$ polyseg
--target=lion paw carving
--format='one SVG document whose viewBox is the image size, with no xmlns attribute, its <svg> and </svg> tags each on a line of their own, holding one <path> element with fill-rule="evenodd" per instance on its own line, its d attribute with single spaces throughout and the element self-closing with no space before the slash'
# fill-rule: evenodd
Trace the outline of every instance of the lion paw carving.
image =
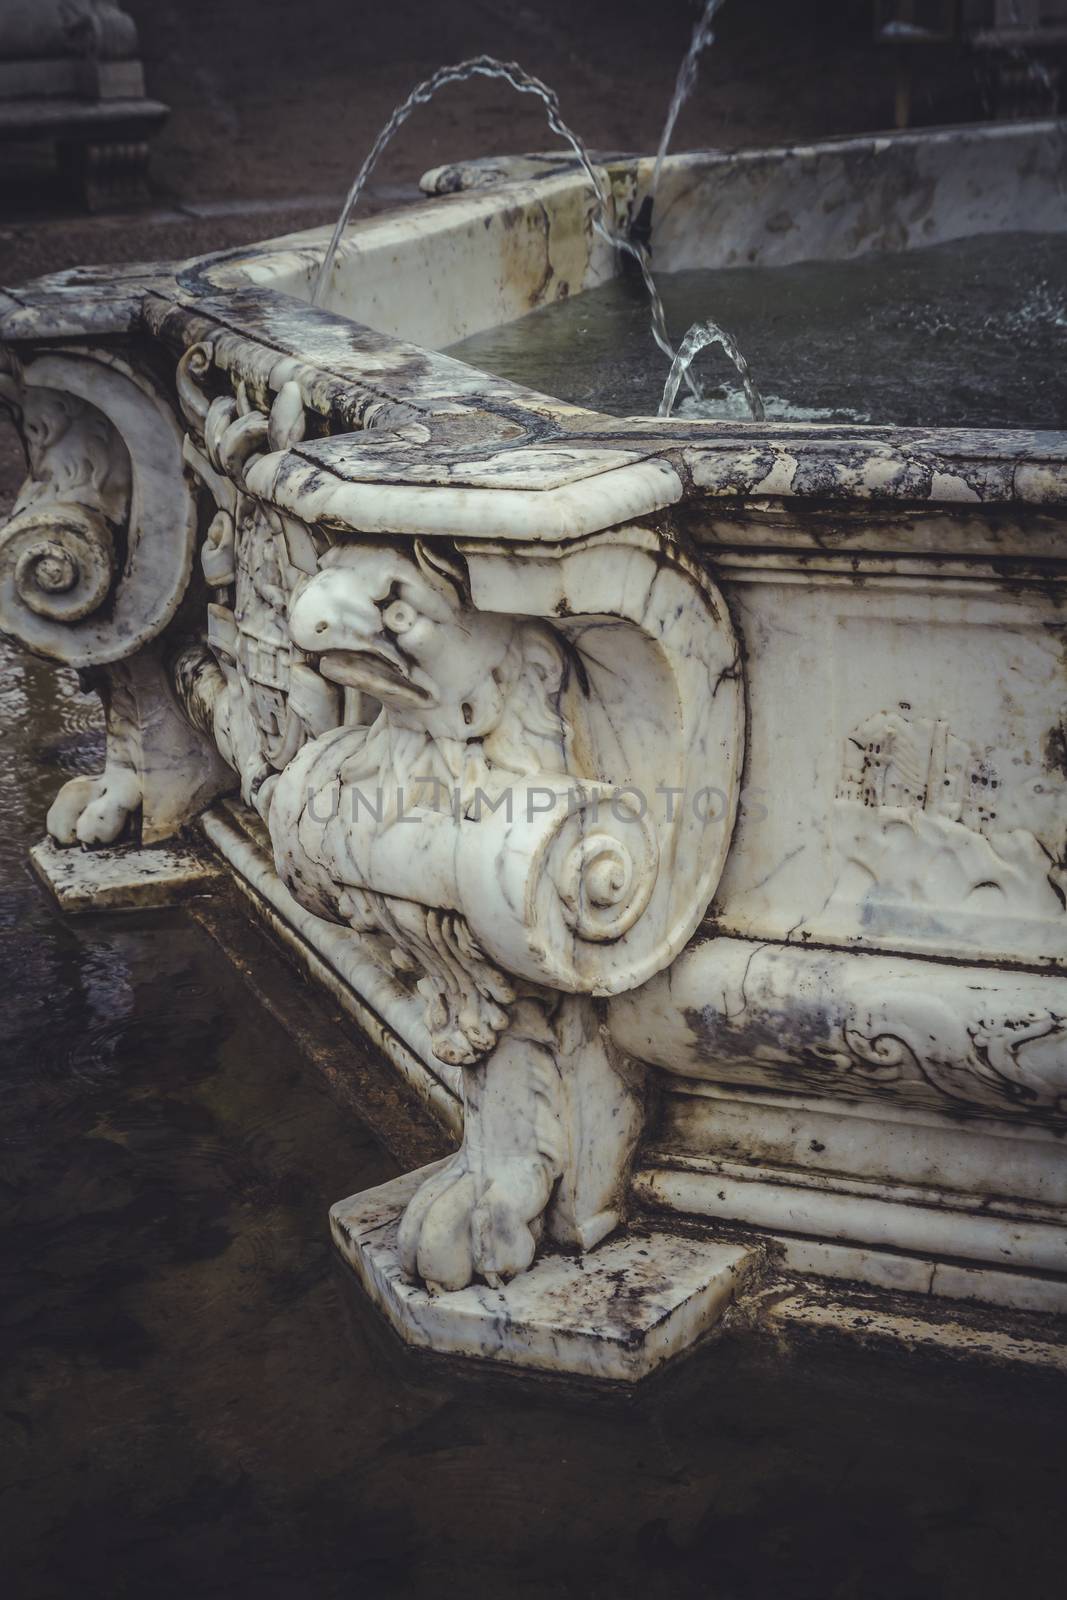
<svg viewBox="0 0 1067 1600">
<path fill-rule="evenodd" d="M 140 809 L 142 801 L 141 784 L 136 774 L 128 768 L 106 768 L 104 773 L 94 776 L 80 776 L 70 780 L 62 787 L 47 814 L 46 823 L 47 832 L 58 845 L 65 846 L 79 844 L 89 847 L 110 845 L 117 841 Z"/>
<path fill-rule="evenodd" d="M 494 1288 L 529 1269 L 536 1254 L 555 1177 L 549 1163 L 536 1154 L 482 1161 L 466 1146 L 442 1168 L 427 1179 L 408 1206 L 400 1226 L 398 1244 L 403 1270 L 410 1278 L 422 1281 L 431 1292 L 450 1292 L 464 1288 L 477 1276 Z"/>
</svg>

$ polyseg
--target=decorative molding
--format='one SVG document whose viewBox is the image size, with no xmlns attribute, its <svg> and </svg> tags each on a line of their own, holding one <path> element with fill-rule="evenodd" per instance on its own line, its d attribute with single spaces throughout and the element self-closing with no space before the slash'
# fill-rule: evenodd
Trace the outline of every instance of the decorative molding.
<svg viewBox="0 0 1067 1600">
<path fill-rule="evenodd" d="M 1036 1114 L 1044 1112 L 1067 1125 L 1067 1015 L 1038 1008 L 1006 1015 L 978 1002 L 966 1016 L 944 1001 L 907 995 L 885 1007 L 887 1018 L 858 1016 L 858 1026 L 843 1025 L 840 1036 L 844 1051 L 835 1057 L 835 1065 L 878 1083 L 908 1081 L 926 1083 L 949 1100 L 997 1115 L 1010 1115 L 1017 1107 Z"/>
<path fill-rule="evenodd" d="M 212 376 L 210 348 L 196 345 L 184 354 L 176 374 L 179 400 L 191 430 L 182 449 L 186 462 L 214 499 L 216 508 L 199 552 L 204 584 L 214 596 L 205 609 L 205 642 L 190 643 L 174 662 L 178 692 L 195 723 L 211 735 L 225 761 L 239 775 L 241 797 L 266 816 L 277 777 L 309 737 L 339 726 L 343 719 L 343 695 L 311 666 L 289 636 L 288 609 L 297 587 L 315 573 L 319 554 L 329 549 L 330 539 L 279 513 L 245 492 L 244 465 L 267 446 L 281 447 L 304 435 L 303 405 L 296 384 L 284 386 L 270 419 L 252 406 L 244 389 L 210 400 L 201 385 Z"/>
<path fill-rule="evenodd" d="M 1067 1131 L 1067 976 L 907 958 L 719 938 L 691 947 L 669 972 L 635 996 L 623 996 L 612 1003 L 609 1029 L 619 1048 L 672 1073 L 722 1084 L 837 1101 L 869 1101 Z"/>
</svg>

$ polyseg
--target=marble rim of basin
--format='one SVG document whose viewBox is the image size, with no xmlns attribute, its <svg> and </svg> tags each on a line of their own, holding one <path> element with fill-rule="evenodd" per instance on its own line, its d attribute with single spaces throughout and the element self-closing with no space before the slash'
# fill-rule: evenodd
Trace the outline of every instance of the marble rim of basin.
<svg viewBox="0 0 1067 1600">
<path fill-rule="evenodd" d="M 63 273 L 0 298 L 1 395 L 27 442 L 30 475 L 0 540 L 0 616 L 26 647 L 89 672 L 108 712 L 106 770 L 62 790 L 47 823 L 58 848 L 161 844 L 203 813 L 207 836 L 464 1141 L 450 1165 L 334 1216 L 338 1243 L 404 1336 L 522 1365 L 510 1293 L 539 1354 L 629 1379 L 686 1347 L 770 1266 L 1038 1312 L 1067 1307 L 1062 1137 L 1067 1125 L 1067 946 L 1063 656 L 1067 437 L 1057 433 L 612 419 L 473 371 L 435 347 L 603 281 L 616 269 L 581 180 L 563 161 L 430 177 L 449 194 L 351 228 L 327 310 L 306 304 L 323 230 L 189 263 Z M 796 149 L 670 158 L 657 203 L 661 266 L 694 265 L 696 251 L 772 265 L 821 248 L 847 255 L 1029 225 L 1067 227 L 1056 171 L 1061 123 L 884 135 Z M 624 1226 L 634 1202 L 747 1230 L 748 1257 L 710 1246 L 704 1277 L 687 1251 L 683 1293 L 616 1242 L 642 1312 L 589 1354 L 591 1303 L 551 1269 L 523 1290 L 535 1261 L 589 1253 Z M 606 164 L 620 222 L 639 202 L 650 163 L 622 157 Z"/>
</svg>

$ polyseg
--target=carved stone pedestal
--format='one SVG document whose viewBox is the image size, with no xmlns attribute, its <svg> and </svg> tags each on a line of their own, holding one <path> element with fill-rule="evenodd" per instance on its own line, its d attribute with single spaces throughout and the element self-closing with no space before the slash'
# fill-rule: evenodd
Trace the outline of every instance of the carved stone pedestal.
<svg viewBox="0 0 1067 1600">
<path fill-rule="evenodd" d="M 424 1183 L 446 1165 L 442 1162 L 336 1204 L 330 1218 L 334 1240 L 368 1294 L 403 1341 L 411 1346 L 532 1370 L 628 1382 L 638 1380 L 709 1333 L 738 1294 L 758 1286 L 767 1262 L 765 1249 L 672 1232 L 639 1220 L 586 1255 L 547 1253 L 527 1272 L 499 1289 L 478 1284 L 447 1294 L 432 1294 L 404 1274 L 396 1238 L 404 1211 Z"/>
<path fill-rule="evenodd" d="M 60 847 L 49 837 L 30 849 L 30 860 L 35 872 L 55 898 L 61 910 L 70 913 L 151 909 L 178 903 L 194 895 L 210 892 L 224 875 L 218 863 L 201 850 L 179 845 L 132 848 L 81 850 Z"/>
</svg>

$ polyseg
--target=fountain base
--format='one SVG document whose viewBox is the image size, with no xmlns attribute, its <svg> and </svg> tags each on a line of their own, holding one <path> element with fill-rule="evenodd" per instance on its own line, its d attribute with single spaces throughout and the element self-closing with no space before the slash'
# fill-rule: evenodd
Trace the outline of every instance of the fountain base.
<svg viewBox="0 0 1067 1600">
<path fill-rule="evenodd" d="M 76 849 L 59 846 L 48 836 L 29 851 L 33 869 L 65 913 L 155 909 L 174 904 L 217 887 L 223 875 L 222 868 L 203 853 L 187 846 L 171 845 L 146 848 Z"/>
<path fill-rule="evenodd" d="M 332 1206 L 331 1229 L 335 1243 L 367 1293 L 405 1344 L 530 1370 L 633 1383 L 690 1348 L 715 1327 L 738 1294 L 758 1286 L 769 1260 L 766 1247 L 670 1231 L 640 1220 L 584 1256 L 545 1254 L 532 1269 L 499 1290 L 479 1283 L 453 1293 L 434 1294 L 404 1277 L 397 1249 L 397 1229 L 408 1201 L 436 1166 L 428 1166 Z"/>
<path fill-rule="evenodd" d="M 462 1134 L 469 1183 L 430 1192 L 417 1220 L 422 1290 L 401 1275 L 396 1228 L 419 1173 L 334 1211 L 337 1245 L 407 1343 L 510 1365 L 631 1382 L 720 1325 L 774 1332 L 777 1303 L 828 1279 L 905 1321 L 1048 1331 L 1067 1305 L 1067 680 L 1067 437 L 995 426 L 907 427 L 608 417 L 439 354 L 473 333 L 597 291 L 618 266 L 589 212 L 588 179 L 567 169 L 361 223 L 341 246 L 327 310 L 305 305 L 326 238 L 312 234 L 202 261 L 63 275 L 0 298 L 0 397 L 25 438 L 31 473 L 0 536 L 0 624 L 30 651 L 85 674 L 105 713 L 104 770 L 63 784 L 46 825 L 71 850 L 66 902 L 133 904 L 72 841 L 178 839 L 198 823 L 236 889 L 228 919 L 245 905 L 418 1097 L 395 1171 L 417 1167 Z M 815 150 L 673 157 L 663 168 L 656 268 L 772 267 L 969 240 L 988 268 L 991 234 L 1065 233 L 1058 124 L 833 141 Z M 373 1130 L 406 1120 L 397 1098 L 362 1090 L 367 1043 L 310 1021 L 315 1057 L 349 1109 L 368 1104 Z M 605 168 L 619 224 L 647 189 L 647 162 Z M 506 1287 L 430 1293 L 475 1271 L 522 1272 L 538 1243 L 545 1259 Z M 552 1252 L 598 1241 L 605 1216 L 638 1222 L 578 1260 Z M 273 952 L 247 979 L 277 1014 Z M 63 897 L 54 850 L 37 866 Z"/>
</svg>

